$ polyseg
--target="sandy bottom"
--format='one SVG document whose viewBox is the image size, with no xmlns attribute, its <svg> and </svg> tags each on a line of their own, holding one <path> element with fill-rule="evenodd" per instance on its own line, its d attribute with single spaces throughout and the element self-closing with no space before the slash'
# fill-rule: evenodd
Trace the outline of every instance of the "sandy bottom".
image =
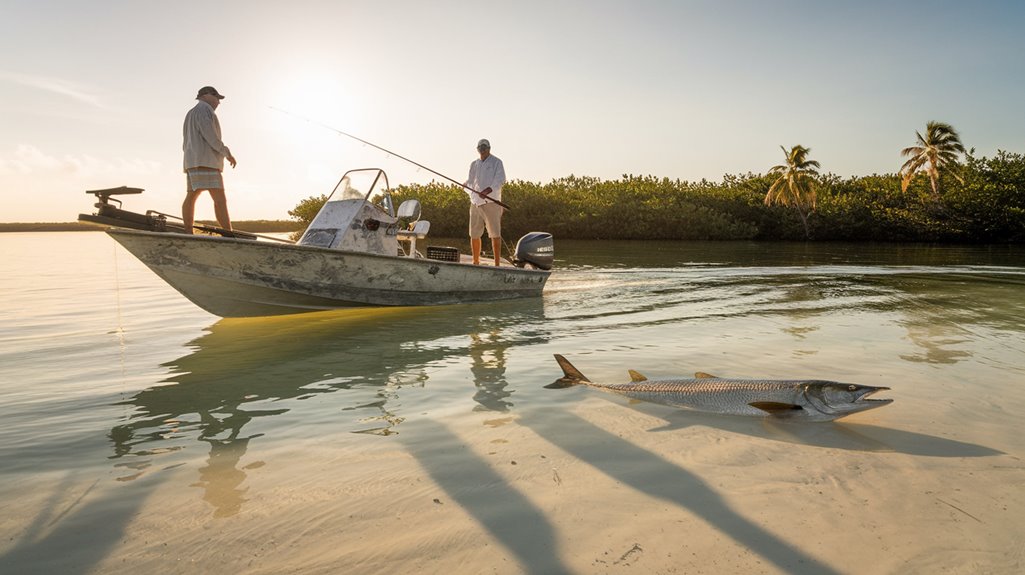
<svg viewBox="0 0 1025 575">
<path fill-rule="evenodd" d="M 569 409 L 540 409 L 521 415 L 486 412 L 408 420 L 397 435 L 382 437 L 348 433 L 308 440 L 302 449 L 213 450 L 195 464 L 156 470 L 121 468 L 100 477 L 36 477 L 33 495 L 5 503 L 0 532 L 8 534 L 0 550 L 0 572 L 14 573 L 674 573 L 1020 573 L 1025 565 L 1025 472 L 1019 453 L 945 439 L 940 434 L 878 426 L 869 412 L 836 424 L 773 424 L 763 419 L 704 416 L 592 395 Z"/>
</svg>

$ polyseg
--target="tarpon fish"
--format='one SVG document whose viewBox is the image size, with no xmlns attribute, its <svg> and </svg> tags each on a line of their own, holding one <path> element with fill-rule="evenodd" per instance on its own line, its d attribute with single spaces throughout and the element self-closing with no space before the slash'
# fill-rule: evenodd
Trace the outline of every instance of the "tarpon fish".
<svg viewBox="0 0 1025 575">
<path fill-rule="evenodd" d="M 891 403 L 893 399 L 867 399 L 871 394 L 890 389 L 886 387 L 876 387 L 820 380 L 754 380 L 721 378 L 700 372 L 694 378 L 650 380 L 636 371 L 630 370 L 631 382 L 618 384 L 595 383 L 588 379 L 563 356 L 554 354 L 565 375 L 545 388 L 562 388 L 578 385 L 585 385 L 640 400 L 705 412 L 723 414 L 778 417 L 811 421 L 828 421 Z"/>
</svg>

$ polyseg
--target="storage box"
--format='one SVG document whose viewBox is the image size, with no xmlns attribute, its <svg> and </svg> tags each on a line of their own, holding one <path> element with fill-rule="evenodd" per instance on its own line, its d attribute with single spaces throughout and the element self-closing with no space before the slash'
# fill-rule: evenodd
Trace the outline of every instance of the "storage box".
<svg viewBox="0 0 1025 575">
<path fill-rule="evenodd" d="M 458 248 L 441 246 L 428 246 L 426 252 L 426 256 L 428 259 L 432 259 L 444 261 L 457 262 L 460 260 L 460 253 Z"/>
</svg>

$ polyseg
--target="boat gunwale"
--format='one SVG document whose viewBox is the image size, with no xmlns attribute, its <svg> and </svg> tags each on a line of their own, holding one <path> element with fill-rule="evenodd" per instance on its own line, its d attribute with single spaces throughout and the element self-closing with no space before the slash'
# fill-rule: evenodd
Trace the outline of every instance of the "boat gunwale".
<svg viewBox="0 0 1025 575">
<path fill-rule="evenodd" d="M 477 269 L 491 273 L 509 273 L 551 276 L 552 270 L 531 269 L 512 266 L 475 265 L 471 263 L 457 262 L 420 257 L 394 256 L 364 252 L 304 245 L 296 243 L 283 243 L 263 242 L 256 240 L 196 234 L 183 234 L 171 232 L 161 232 L 118 227 L 114 226 L 104 230 L 108 235 L 147 236 L 188 241 L 213 242 L 218 243 L 224 242 L 245 245 L 259 245 L 262 249 L 271 247 L 276 248 L 303 250 L 332 254 L 378 258 L 390 261 L 400 261 L 419 262 L 473 269 Z"/>
</svg>

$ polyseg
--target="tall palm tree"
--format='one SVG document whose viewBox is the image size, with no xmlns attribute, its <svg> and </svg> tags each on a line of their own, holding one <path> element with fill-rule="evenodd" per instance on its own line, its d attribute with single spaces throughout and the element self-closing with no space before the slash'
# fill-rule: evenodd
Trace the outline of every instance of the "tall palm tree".
<svg viewBox="0 0 1025 575">
<path fill-rule="evenodd" d="M 806 237 L 810 238 L 806 212 L 814 211 L 816 204 L 815 178 L 819 175 L 818 169 L 820 165 L 818 161 L 808 159 L 809 149 L 797 144 L 788 152 L 782 145 L 781 147 L 786 157 L 786 163 L 772 167 L 769 171 L 769 175 L 778 175 L 777 179 L 772 183 L 764 199 L 765 205 L 781 204 L 788 207 L 794 207 L 798 210 L 806 233 Z"/>
<path fill-rule="evenodd" d="M 918 145 L 903 149 L 900 155 L 910 157 L 902 166 L 900 172 L 903 176 L 902 183 L 902 191 L 906 191 L 914 176 L 923 171 L 929 176 L 932 188 L 933 200 L 940 203 L 939 187 L 940 171 L 951 171 L 952 175 L 963 183 L 963 178 L 956 172 L 951 169 L 958 165 L 958 155 L 966 152 L 958 134 L 953 127 L 945 123 L 932 121 L 927 123 L 926 136 L 916 131 Z"/>
</svg>

